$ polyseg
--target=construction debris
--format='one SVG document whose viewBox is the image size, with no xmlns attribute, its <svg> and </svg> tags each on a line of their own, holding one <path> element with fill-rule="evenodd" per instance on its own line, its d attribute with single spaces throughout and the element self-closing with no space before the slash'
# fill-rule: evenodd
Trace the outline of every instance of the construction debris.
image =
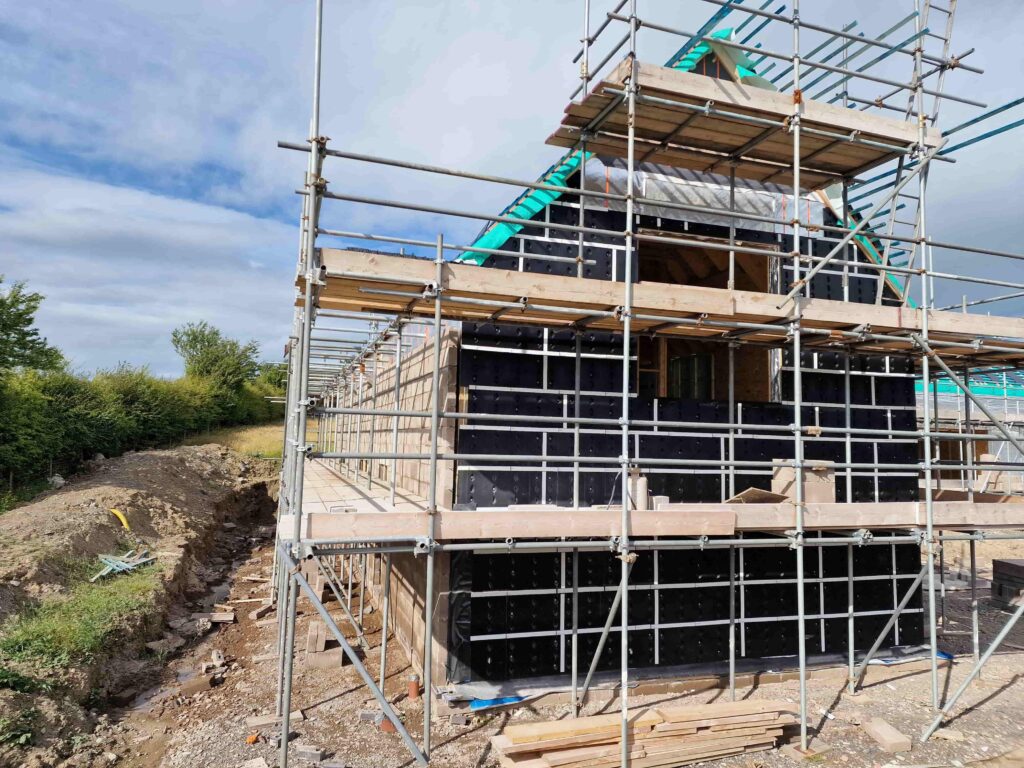
<svg viewBox="0 0 1024 768">
<path fill-rule="evenodd" d="M 993 604 L 1003 608 L 1015 607 L 1021 600 L 1024 593 L 1024 560 L 1018 559 L 993 559 L 992 564 L 992 577 L 990 589 Z"/>
<path fill-rule="evenodd" d="M 308 745 L 295 745 L 295 755 L 296 758 L 314 762 L 319 762 L 323 760 L 326 755 L 325 751 L 321 748 Z"/>
<path fill-rule="evenodd" d="M 273 605 L 267 604 L 259 607 L 248 613 L 249 620 L 254 621 L 260 620 L 270 613 L 273 609 Z"/>
<path fill-rule="evenodd" d="M 912 745 L 911 739 L 897 730 L 882 718 L 871 718 L 860 727 L 877 742 L 884 751 L 892 753 L 907 752 L 911 751 Z"/>
<path fill-rule="evenodd" d="M 193 613 L 191 616 L 192 619 L 197 621 L 204 620 L 214 623 L 235 623 L 235 612 L 224 611 L 222 612 Z"/>
<path fill-rule="evenodd" d="M 632 737 L 629 746 L 630 761 L 643 760 L 645 766 L 682 765 L 733 755 L 773 749 L 787 727 L 797 724 L 796 704 L 780 701 L 752 701 L 681 707 L 661 707 L 636 711 L 630 719 Z M 546 721 L 506 727 L 503 733 L 492 738 L 491 742 L 503 766 L 518 765 L 527 761 L 538 768 L 580 768 L 598 763 L 611 767 L 619 764 L 622 746 L 619 742 L 621 723 L 618 713 L 567 720 Z"/>
<path fill-rule="evenodd" d="M 159 654 L 168 654 L 181 647 L 185 644 L 185 640 L 176 634 L 169 633 L 165 633 L 160 640 L 151 641 L 146 643 L 146 647 L 152 651 Z"/>
<path fill-rule="evenodd" d="M 103 569 L 90 578 L 89 582 L 94 582 L 112 573 L 123 573 L 131 571 L 141 566 L 156 561 L 155 556 L 150 556 L 148 550 L 137 551 L 132 550 L 124 555 L 99 554 L 98 558 L 104 565 Z"/>
<path fill-rule="evenodd" d="M 246 718 L 246 726 L 254 729 L 274 725 L 278 723 L 281 719 L 278 715 L 272 715 L 254 716 Z M 305 718 L 301 710 L 294 710 L 290 716 L 290 722 L 302 722 Z"/>
</svg>

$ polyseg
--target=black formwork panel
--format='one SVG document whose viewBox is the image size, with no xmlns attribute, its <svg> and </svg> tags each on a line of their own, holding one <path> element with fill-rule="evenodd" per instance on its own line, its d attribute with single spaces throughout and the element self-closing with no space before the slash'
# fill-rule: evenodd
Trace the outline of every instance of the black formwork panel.
<svg viewBox="0 0 1024 768">
<path fill-rule="evenodd" d="M 730 589 L 734 599 L 738 658 L 753 659 L 794 656 L 798 653 L 796 555 L 790 548 L 735 548 L 732 584 L 730 588 L 730 552 L 726 549 L 641 551 L 630 575 L 629 610 L 630 667 L 642 669 L 728 660 Z M 448 682 L 497 681 L 563 674 L 570 670 L 572 642 L 572 594 L 574 553 L 457 553 L 451 557 Z M 910 544 L 853 546 L 854 640 L 857 650 L 869 648 L 921 568 L 919 548 Z M 848 648 L 848 572 L 847 547 L 807 547 L 805 551 L 805 586 L 806 646 L 809 654 L 845 652 Z M 621 562 L 608 550 L 587 550 L 575 554 L 578 571 L 578 655 L 580 668 L 587 669 L 609 614 L 621 576 Z M 923 641 L 922 590 L 918 587 L 884 644 L 915 645 Z M 620 663 L 620 619 L 617 612 L 598 670 L 616 670 Z"/>
<path fill-rule="evenodd" d="M 576 396 L 576 332 L 499 323 L 463 323 L 458 368 L 460 410 L 481 414 L 557 417 L 574 415 L 609 420 L 608 425 L 580 427 L 579 455 L 609 459 L 605 464 L 581 464 L 578 500 L 582 506 L 618 503 L 622 495 L 619 472 L 622 363 L 621 337 L 605 331 L 580 330 L 579 400 Z M 572 554 L 457 554 L 452 559 L 449 627 L 449 680 L 502 680 L 566 673 L 571 655 Z M 729 559 L 725 550 L 641 552 L 630 579 L 630 666 L 638 668 L 723 661 L 728 655 Z M 512 458 L 502 462 L 460 461 L 456 473 L 456 504 L 465 509 L 540 503 L 569 506 L 574 502 L 572 464 L 521 460 L 517 456 L 572 457 L 575 439 L 570 423 L 468 420 L 459 423 L 456 450 L 462 454 L 500 454 Z M 803 425 L 910 432 L 916 428 L 913 364 L 909 358 L 859 355 L 821 349 L 800 356 Z M 726 431 L 714 426 L 731 421 L 726 403 L 643 398 L 631 391 L 630 418 L 698 423 L 701 429 L 631 429 L 630 458 L 679 459 L 679 466 L 645 466 L 650 492 L 677 502 L 721 502 L 729 492 L 722 466 L 687 465 L 687 460 L 721 462 Z M 789 549 L 736 548 L 737 654 L 744 659 L 794 655 L 797 651 L 795 554 Z M 836 471 L 837 501 L 917 501 L 918 472 L 894 468 L 919 461 L 916 441 L 859 436 L 849 440 L 824 432 L 804 440 L 805 456 L 813 460 L 864 463 L 894 465 L 893 469 Z M 867 648 L 921 567 L 916 545 L 854 547 L 855 646 Z M 805 559 L 807 652 L 839 652 L 848 649 L 846 547 L 808 548 Z M 737 460 L 768 462 L 795 456 L 791 433 L 756 429 L 760 426 L 786 427 L 794 422 L 793 355 L 785 349 L 777 382 L 778 402 L 738 402 L 736 417 L 745 427 L 733 440 Z M 520 259 L 519 253 L 576 257 L 580 246 L 574 234 L 546 228 L 545 223 L 579 223 L 573 196 L 565 195 L 501 247 L 508 255 L 486 257 L 482 266 L 547 274 L 576 275 L 575 264 Z M 621 564 L 609 551 L 579 553 L 579 651 L 581 668 L 589 662 L 619 583 Z M 812 297 L 874 304 L 878 287 L 877 272 L 856 266 L 822 270 L 809 285 Z M 621 238 L 587 235 L 583 246 L 586 278 L 621 281 L 625 277 Z M 728 238 L 728 227 L 639 215 L 636 225 L 695 236 Z M 923 639 L 920 589 L 885 641 L 911 645 Z M 788 234 L 738 230 L 736 238 L 790 252 L 793 242 Z M 621 211 L 587 209 L 586 226 L 621 231 L 627 223 Z M 771 488 L 771 470 L 749 468 L 735 473 L 735 489 Z M 617 622 L 600 660 L 599 669 L 618 668 L 620 639 Z M 803 250 L 822 257 L 836 244 L 835 237 L 802 238 Z M 783 261 L 780 288 L 787 292 L 795 276 L 787 259 Z M 848 247 L 842 256 L 852 262 L 865 260 L 858 248 Z"/>
</svg>

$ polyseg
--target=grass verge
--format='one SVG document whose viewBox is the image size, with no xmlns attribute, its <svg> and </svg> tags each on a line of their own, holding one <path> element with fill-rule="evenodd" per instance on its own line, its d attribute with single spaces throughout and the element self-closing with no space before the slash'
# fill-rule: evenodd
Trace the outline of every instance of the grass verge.
<svg viewBox="0 0 1024 768">
<path fill-rule="evenodd" d="M 0 633 L 0 658 L 33 664 L 46 668 L 61 668 L 92 659 L 96 654 L 114 646 L 132 618 L 151 608 L 159 583 L 159 570 L 151 565 L 130 573 L 108 578 L 96 583 L 83 582 L 73 587 L 66 596 L 48 597 L 8 620 Z"/>
<path fill-rule="evenodd" d="M 281 458 L 283 427 L 279 422 L 265 425 L 224 428 L 193 436 L 185 440 L 185 445 L 200 445 L 212 443 L 222 445 L 239 453 L 260 458 Z"/>
</svg>

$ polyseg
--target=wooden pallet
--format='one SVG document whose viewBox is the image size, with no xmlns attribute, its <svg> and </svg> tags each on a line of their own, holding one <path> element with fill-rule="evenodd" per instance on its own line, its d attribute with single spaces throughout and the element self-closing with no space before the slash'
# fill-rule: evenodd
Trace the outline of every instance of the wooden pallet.
<svg viewBox="0 0 1024 768">
<path fill-rule="evenodd" d="M 684 765 L 743 753 L 773 749 L 787 728 L 797 724 L 796 705 L 781 701 L 752 701 L 675 707 L 660 707 L 638 710 L 630 715 L 629 759 L 631 765 L 639 768 Z M 512 725 L 490 740 L 501 765 L 507 768 L 581 768 L 588 766 L 615 768 L 621 764 L 621 720 L 618 713 L 588 717 Z"/>
</svg>

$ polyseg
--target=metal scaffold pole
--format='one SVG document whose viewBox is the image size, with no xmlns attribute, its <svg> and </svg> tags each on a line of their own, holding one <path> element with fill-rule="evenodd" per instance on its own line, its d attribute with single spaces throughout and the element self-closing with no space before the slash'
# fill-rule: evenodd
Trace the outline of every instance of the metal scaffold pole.
<svg viewBox="0 0 1024 768">
<path fill-rule="evenodd" d="M 923 405 L 923 432 L 924 474 L 926 517 L 925 538 L 926 556 L 931 697 L 933 708 L 938 709 L 940 705 L 940 687 L 938 669 L 937 629 L 935 577 L 936 545 L 934 527 L 934 480 L 932 443 L 929 428 L 931 418 L 929 391 L 931 380 L 928 355 L 922 355 Z M 918 43 L 914 55 L 913 97 L 918 117 L 918 151 L 923 154 L 919 159 L 917 216 L 916 223 L 916 234 L 923 239 L 927 239 L 926 218 L 927 169 L 924 156 L 927 119 L 924 100 L 925 96 L 922 77 L 922 44 Z M 927 343 L 929 332 L 929 311 L 933 305 L 930 280 L 927 273 L 931 268 L 928 245 L 923 242 L 920 247 L 922 268 L 926 271 L 921 276 L 921 303 L 924 310 L 921 314 L 921 338 Z M 921 0 L 915 0 L 916 26 L 918 32 L 922 32 Z"/>
<path fill-rule="evenodd" d="M 627 107 L 628 111 L 624 267 L 624 298 L 621 312 L 622 334 L 622 377 L 621 410 L 622 414 L 620 470 L 621 492 L 621 514 L 619 552 L 622 587 L 620 614 L 621 627 L 620 662 L 621 766 L 628 768 L 630 751 L 628 707 L 629 651 L 628 586 L 631 567 L 637 555 L 630 551 L 630 439 L 629 416 L 631 381 L 630 351 L 631 345 L 631 319 L 633 295 L 634 235 L 635 220 L 634 203 L 637 77 L 639 72 L 636 43 L 637 33 L 637 0 L 631 0 L 629 23 L 629 57 L 631 68 L 627 90 Z"/>
<path fill-rule="evenodd" d="M 299 384 L 295 402 L 296 438 L 292 445 L 292 483 L 289 495 L 289 510 L 293 518 L 292 545 L 295 558 L 303 556 L 299 551 L 302 528 L 302 500 L 309 394 L 310 347 L 314 307 L 313 296 L 318 277 L 316 250 L 316 235 L 321 185 L 321 173 L 324 143 L 319 134 L 323 0 L 316 0 L 312 113 L 310 124 L 310 151 L 305 189 L 307 193 L 307 217 L 302 257 L 305 282 L 302 309 L 301 331 L 298 340 L 299 364 Z M 287 596 L 284 608 L 284 641 L 279 657 L 279 692 L 277 713 L 281 726 L 279 768 L 287 768 L 288 760 L 296 619 L 299 586 L 296 573 L 289 567 Z"/>
<path fill-rule="evenodd" d="M 391 450 L 394 455 L 390 462 L 389 473 L 390 491 L 389 502 L 391 507 L 395 508 L 396 498 L 398 465 L 397 463 L 399 432 L 399 417 L 397 413 L 401 408 L 402 347 L 403 343 L 402 325 L 400 321 L 396 325 L 396 347 L 393 371 L 393 397 L 396 414 L 393 418 L 392 425 L 392 433 Z"/>
<path fill-rule="evenodd" d="M 440 414 L 443 406 L 440 395 L 440 375 L 442 344 L 442 297 L 444 277 L 444 240 L 442 235 L 438 235 L 436 240 L 434 300 L 434 341 L 431 394 L 429 479 L 427 505 L 428 518 L 425 597 L 424 601 L 423 696 L 424 721 L 423 726 L 423 753 L 429 758 L 430 752 L 432 697 L 432 660 L 436 526 L 438 497 L 437 478 L 438 473 L 439 435 Z"/>
<path fill-rule="evenodd" d="M 794 288 L 794 320 L 791 325 L 792 341 L 794 460 L 794 495 L 796 522 L 794 542 L 796 559 L 800 729 L 800 749 L 806 752 L 808 748 L 808 700 L 807 693 L 804 520 L 805 511 L 802 406 L 802 366 L 801 329 L 802 299 Z M 791 118 L 791 127 L 793 142 L 793 276 L 794 286 L 800 285 L 802 264 L 800 211 L 801 191 L 801 121 L 802 109 L 799 0 L 794 0 L 792 11 L 793 51 L 793 114 Z"/>
</svg>

